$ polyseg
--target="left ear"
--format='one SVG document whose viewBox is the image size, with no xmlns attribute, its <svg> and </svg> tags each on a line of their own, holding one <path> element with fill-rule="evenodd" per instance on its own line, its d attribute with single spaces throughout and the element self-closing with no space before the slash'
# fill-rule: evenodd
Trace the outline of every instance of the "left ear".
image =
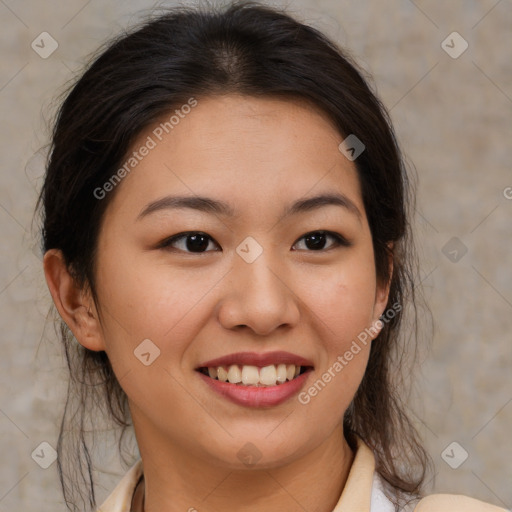
<svg viewBox="0 0 512 512">
<path fill-rule="evenodd" d="M 389 278 L 386 282 L 377 279 L 377 283 L 373 313 L 373 325 L 377 324 L 379 319 L 384 313 L 388 300 L 393 273 L 393 242 L 389 242 L 387 245 L 388 261 L 388 266 L 389 270 L 388 274 Z"/>
</svg>

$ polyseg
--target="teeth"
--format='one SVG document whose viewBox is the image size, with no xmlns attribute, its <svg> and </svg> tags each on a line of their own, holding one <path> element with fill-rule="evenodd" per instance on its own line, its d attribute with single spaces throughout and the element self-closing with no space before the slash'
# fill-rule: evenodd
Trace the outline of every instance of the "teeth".
<svg viewBox="0 0 512 512">
<path fill-rule="evenodd" d="M 287 368 L 285 364 L 279 364 L 277 367 L 276 378 L 277 382 L 283 383 L 286 381 L 287 377 Z"/>
<path fill-rule="evenodd" d="M 277 371 L 275 365 L 272 365 L 261 368 L 260 373 L 260 383 L 266 385 L 276 385 Z M 300 371 L 300 366 L 299 369 Z"/>
<path fill-rule="evenodd" d="M 234 383 L 232 384 L 238 383 L 242 381 L 242 374 L 239 367 L 236 365 L 231 365 L 228 370 L 227 376 L 230 383 Z"/>
<path fill-rule="evenodd" d="M 225 382 L 228 380 L 228 374 L 226 370 L 222 367 L 218 367 L 217 370 L 216 368 L 218 380 Z"/>
<path fill-rule="evenodd" d="M 257 366 L 243 366 L 242 371 L 242 383 L 245 385 L 257 385 L 259 382 L 259 372 Z M 230 382 L 232 382 L 231 380 L 230 378 Z"/>
<path fill-rule="evenodd" d="M 221 366 L 208 368 L 208 374 L 211 378 L 230 383 L 249 386 L 275 386 L 292 380 L 300 374 L 301 367 L 293 364 L 281 364 L 277 365 L 269 365 L 261 368 L 251 365 L 246 365 L 241 367 L 237 365 L 231 365 L 227 368 Z"/>
</svg>

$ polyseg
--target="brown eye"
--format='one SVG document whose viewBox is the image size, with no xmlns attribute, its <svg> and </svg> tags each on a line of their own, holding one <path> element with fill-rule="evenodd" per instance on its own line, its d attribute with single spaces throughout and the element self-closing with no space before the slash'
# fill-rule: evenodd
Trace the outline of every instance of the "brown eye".
<svg viewBox="0 0 512 512">
<path fill-rule="evenodd" d="M 210 242 L 219 247 L 212 237 L 202 232 L 188 232 L 175 235 L 164 240 L 157 248 L 171 250 L 175 249 L 187 253 L 194 253 L 199 254 L 212 251 L 208 249 Z M 326 231 L 313 231 L 303 236 L 300 240 L 304 240 L 307 252 L 317 252 L 329 250 L 338 247 L 343 246 L 347 247 L 351 245 L 344 237 L 337 233 Z M 332 243 L 326 248 L 326 243 L 327 245 L 330 238 Z M 296 242 L 295 245 L 300 242 Z"/>
<path fill-rule="evenodd" d="M 346 239 L 337 233 L 326 231 L 316 231 L 305 234 L 300 240 L 305 240 L 306 248 L 310 251 L 321 251 L 342 246 L 346 247 L 351 245 Z M 331 246 L 326 249 L 325 246 L 329 238 L 335 241 Z"/>
<path fill-rule="evenodd" d="M 201 232 L 190 232 L 176 235 L 168 238 L 159 245 L 159 248 L 164 248 L 177 247 L 178 250 L 185 252 L 195 253 L 212 252 L 205 250 L 208 248 L 210 241 L 214 242 L 217 245 L 209 235 Z"/>
</svg>

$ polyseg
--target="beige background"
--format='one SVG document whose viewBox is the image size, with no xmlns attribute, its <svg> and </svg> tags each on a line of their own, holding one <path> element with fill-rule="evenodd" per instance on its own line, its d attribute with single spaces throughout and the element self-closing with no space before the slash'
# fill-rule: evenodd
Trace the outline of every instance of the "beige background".
<svg viewBox="0 0 512 512">
<path fill-rule="evenodd" d="M 289 2 L 290 10 L 349 47 L 362 65 L 373 74 L 377 90 L 390 112 L 408 160 L 415 165 L 419 179 L 416 233 L 421 243 L 422 277 L 436 325 L 431 351 L 424 356 L 422 377 L 411 405 L 425 442 L 435 462 L 437 475 L 434 490 L 468 494 L 510 509 L 512 505 L 512 443 L 512 268 L 510 255 L 512 228 L 512 198 L 512 157 L 512 4 L 510 0 L 450 1 L 365 0 L 304 2 Z M 51 324 L 42 332 L 50 298 L 33 245 L 32 212 L 43 169 L 40 148 L 49 141 L 44 117 L 53 113 L 52 101 L 99 43 L 137 19 L 137 11 L 152 6 L 153 1 L 69 1 L 0 0 L 1 47 L 0 100 L 3 121 L 1 129 L 0 220 L 2 239 L 0 254 L 0 326 L 3 356 L 0 361 L 0 512 L 14 510 L 65 511 L 54 463 L 45 471 L 30 456 L 43 440 L 55 447 L 65 391 L 64 362 Z M 99 467 L 100 501 L 107 496 L 123 471 L 114 454 Z M 31 42 L 44 30 L 58 40 L 59 48 L 45 60 L 31 49 Z M 455 440 L 470 456 L 458 469 L 452 469 L 440 455 Z M 470 44 L 467 50 L 455 60 L 440 45 L 455 30 Z M 459 262 L 452 262 L 454 246 L 443 247 L 454 236 L 468 249 Z M 455 447 L 452 460 L 460 456 L 461 448 Z"/>
</svg>

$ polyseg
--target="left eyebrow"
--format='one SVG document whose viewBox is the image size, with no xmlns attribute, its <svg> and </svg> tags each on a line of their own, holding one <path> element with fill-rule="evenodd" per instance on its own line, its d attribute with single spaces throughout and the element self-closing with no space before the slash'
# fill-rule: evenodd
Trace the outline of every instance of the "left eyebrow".
<svg viewBox="0 0 512 512">
<path fill-rule="evenodd" d="M 148 204 L 139 214 L 137 220 L 141 219 L 154 212 L 165 209 L 191 209 L 226 217 L 235 217 L 235 211 L 230 205 L 222 201 L 202 196 L 167 196 Z M 318 209 L 327 206 L 338 206 L 344 208 L 351 213 L 357 216 L 360 222 L 362 218 L 362 214 L 353 201 L 343 194 L 333 193 L 329 193 L 298 200 L 286 208 L 281 216 L 283 218 Z"/>
<path fill-rule="evenodd" d="M 311 211 L 326 206 L 331 206 L 331 205 L 343 207 L 351 213 L 355 214 L 361 222 L 362 218 L 362 214 L 353 201 L 343 194 L 333 193 L 329 193 L 299 200 L 295 202 L 285 210 L 282 217 L 285 218 L 300 213 Z"/>
</svg>

